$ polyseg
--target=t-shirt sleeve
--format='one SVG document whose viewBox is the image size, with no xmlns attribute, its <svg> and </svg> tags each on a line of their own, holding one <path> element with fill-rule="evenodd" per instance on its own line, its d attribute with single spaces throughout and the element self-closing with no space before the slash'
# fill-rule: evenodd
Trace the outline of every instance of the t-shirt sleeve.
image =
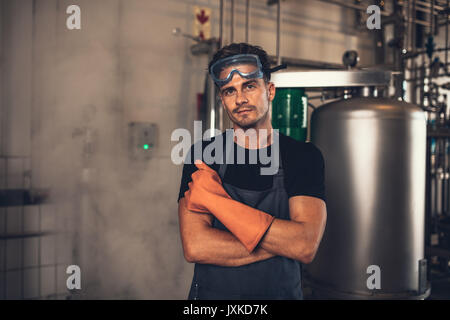
<svg viewBox="0 0 450 320">
<path fill-rule="evenodd" d="M 198 170 L 195 164 L 195 159 L 201 160 L 203 161 L 214 170 L 218 172 L 218 165 L 215 161 L 214 152 L 214 148 L 212 152 L 212 157 L 214 161 L 213 163 L 209 163 L 208 160 L 202 157 L 204 149 L 211 143 L 216 140 L 214 138 L 209 141 L 205 142 L 205 140 L 200 140 L 193 144 L 190 149 L 185 159 L 183 169 L 181 180 L 179 193 L 178 197 L 178 201 L 185 196 L 184 194 L 189 188 L 188 184 L 192 181 L 192 174 Z M 200 150 L 201 152 L 196 154 L 196 150 Z"/>
<path fill-rule="evenodd" d="M 184 193 L 189 189 L 188 183 L 192 181 L 192 180 L 191 176 L 197 169 L 194 164 L 184 164 L 183 169 L 181 180 L 180 188 L 178 197 L 178 201 L 182 198 L 184 197 Z"/>
<path fill-rule="evenodd" d="M 323 155 L 319 149 L 312 143 L 305 143 L 301 149 L 292 157 L 287 169 L 286 186 L 287 192 L 289 197 L 298 196 L 302 195 L 316 197 L 326 201 L 325 188 L 325 168 Z"/>
<path fill-rule="evenodd" d="M 192 181 L 192 177 L 191 176 L 197 169 L 197 168 L 194 163 L 193 152 L 193 150 L 194 146 L 192 146 L 184 162 L 181 180 L 179 193 L 178 197 L 178 201 L 185 196 L 184 195 L 184 194 L 189 188 L 188 184 Z"/>
</svg>

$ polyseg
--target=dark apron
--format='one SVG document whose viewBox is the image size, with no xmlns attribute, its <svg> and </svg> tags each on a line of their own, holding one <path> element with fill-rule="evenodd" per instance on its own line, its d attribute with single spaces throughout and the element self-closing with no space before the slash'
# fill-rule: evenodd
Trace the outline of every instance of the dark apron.
<svg viewBox="0 0 450 320">
<path fill-rule="evenodd" d="M 277 256 L 265 260 L 238 267 L 226 267 L 208 264 L 195 264 L 194 274 L 188 298 L 190 300 L 204 300 L 213 299 L 218 300 L 251 299 L 281 299 L 298 300 L 303 299 L 301 285 L 301 262 L 285 257 Z M 241 189 L 226 183 L 222 184 L 228 194 L 235 200 L 268 213 L 279 219 L 290 220 L 288 197 L 284 185 L 283 171 L 280 158 L 280 167 L 278 173 L 273 176 L 273 185 L 271 189 L 260 191 L 256 191 Z M 223 230 L 229 231 L 220 221 L 214 218 L 213 227 Z M 219 170 L 219 174 L 223 182 L 227 165 L 221 164 Z"/>
</svg>

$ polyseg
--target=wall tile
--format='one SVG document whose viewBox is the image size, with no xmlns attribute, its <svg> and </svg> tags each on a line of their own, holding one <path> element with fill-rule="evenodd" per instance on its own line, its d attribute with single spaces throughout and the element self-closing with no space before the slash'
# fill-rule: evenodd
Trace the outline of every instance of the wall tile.
<svg viewBox="0 0 450 320">
<path fill-rule="evenodd" d="M 6 159 L 4 158 L 0 158 L 0 189 L 6 189 L 6 177 L 7 179 L 6 170 Z"/>
<path fill-rule="evenodd" d="M 22 211 L 23 207 L 21 206 L 16 206 L 12 207 L 7 207 L 7 224 L 6 222 L 7 229 L 7 233 L 12 234 L 10 233 L 17 234 L 22 232 Z"/>
<path fill-rule="evenodd" d="M 30 237 L 32 238 L 27 238 L 23 240 L 24 246 L 24 267 L 28 267 L 37 266 L 39 265 L 39 259 L 38 261 L 39 253 L 39 238 L 35 237 Z"/>
<path fill-rule="evenodd" d="M 20 268 L 21 266 L 21 255 L 22 243 L 21 239 L 8 239 L 10 240 L 6 240 L 6 260 L 7 270 L 9 269 L 16 268 Z"/>
<path fill-rule="evenodd" d="M 24 206 L 24 231 L 27 232 L 38 232 L 39 230 L 39 207 L 37 206 Z"/>
<path fill-rule="evenodd" d="M 6 299 L 20 299 L 22 298 L 21 291 L 21 272 L 19 271 L 13 271 L 9 272 L 6 272 Z"/>
<path fill-rule="evenodd" d="M 0 240 L 0 272 L 6 269 L 6 240 Z M 1 278 L 1 274 L 0 276 Z M 1 292 L 1 288 L 0 290 Z"/>
<path fill-rule="evenodd" d="M 23 159 L 19 158 L 11 158 L 7 159 L 7 188 L 10 189 L 19 189 L 23 188 Z"/>
<path fill-rule="evenodd" d="M 55 236 L 58 240 L 56 242 L 57 251 L 57 255 L 56 259 L 58 264 L 62 264 L 71 265 L 73 262 L 73 253 L 72 255 L 73 247 L 70 234 L 59 234 Z"/>
<path fill-rule="evenodd" d="M 44 236 L 40 238 L 41 240 L 41 265 L 45 265 L 54 264 L 56 263 L 55 251 L 56 245 L 56 239 L 55 235 L 47 235 L 49 236 Z"/>
<path fill-rule="evenodd" d="M 41 218 L 41 230 L 46 231 L 54 231 L 56 227 L 56 219 L 54 207 L 53 205 L 42 205 L 40 206 Z"/>
<path fill-rule="evenodd" d="M 6 273 L 0 272 L 0 300 L 2 300 L 6 299 Z"/>
<path fill-rule="evenodd" d="M 49 267 L 45 267 L 41 268 L 40 275 L 41 273 L 41 298 L 46 299 L 53 298 L 56 292 L 55 291 L 55 268 L 56 267 L 53 266 Z"/>
<path fill-rule="evenodd" d="M 39 269 L 37 268 L 33 268 L 29 269 L 25 269 L 24 272 L 24 298 L 27 299 L 31 299 L 38 298 L 39 296 Z"/>
<path fill-rule="evenodd" d="M 58 265 L 57 268 L 57 293 L 60 294 L 70 295 L 70 293 L 67 287 L 66 282 L 69 275 L 70 277 L 70 275 L 66 273 L 66 270 L 68 265 Z"/>
<path fill-rule="evenodd" d="M 6 233 L 6 227 L 7 215 L 6 208 L 0 208 L 0 234 L 2 234 Z"/>
</svg>

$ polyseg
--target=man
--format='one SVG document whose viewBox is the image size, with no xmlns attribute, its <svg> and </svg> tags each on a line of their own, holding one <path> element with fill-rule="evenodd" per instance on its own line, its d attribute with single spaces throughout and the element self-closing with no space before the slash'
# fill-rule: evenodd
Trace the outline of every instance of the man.
<svg viewBox="0 0 450 320">
<path fill-rule="evenodd" d="M 275 96 L 275 86 L 270 81 L 270 63 L 266 52 L 259 47 L 242 43 L 228 45 L 217 52 L 209 65 L 210 74 L 217 85 L 222 103 L 233 125 L 234 132 L 256 132 L 258 143 L 250 147 L 248 139 L 234 139 L 232 146 L 235 150 L 225 150 L 225 162 L 205 163 L 195 162 L 191 151 L 184 166 L 179 196 L 179 217 L 181 237 L 186 261 L 195 263 L 194 275 L 188 299 L 302 299 L 301 278 L 301 263 L 311 263 L 316 253 L 326 224 L 326 211 L 324 183 L 324 164 L 321 152 L 312 143 L 299 142 L 280 133 L 277 137 L 272 130 L 269 107 Z M 238 164 L 237 157 L 243 150 L 246 159 L 251 159 L 251 152 L 265 150 L 273 159 L 277 159 L 275 144 L 279 139 L 279 168 L 275 174 L 263 176 L 261 169 L 266 166 L 258 156 L 257 163 Z M 202 141 L 203 149 L 213 142 Z"/>
</svg>

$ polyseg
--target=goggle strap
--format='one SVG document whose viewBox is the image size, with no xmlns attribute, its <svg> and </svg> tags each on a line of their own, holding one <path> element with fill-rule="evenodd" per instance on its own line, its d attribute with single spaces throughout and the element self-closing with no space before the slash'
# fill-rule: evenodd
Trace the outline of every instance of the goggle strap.
<svg viewBox="0 0 450 320">
<path fill-rule="evenodd" d="M 273 68 L 269 69 L 268 71 L 271 73 L 278 71 L 282 69 L 286 69 L 287 68 L 287 64 L 283 63 L 285 64 L 282 64 Z"/>
</svg>

